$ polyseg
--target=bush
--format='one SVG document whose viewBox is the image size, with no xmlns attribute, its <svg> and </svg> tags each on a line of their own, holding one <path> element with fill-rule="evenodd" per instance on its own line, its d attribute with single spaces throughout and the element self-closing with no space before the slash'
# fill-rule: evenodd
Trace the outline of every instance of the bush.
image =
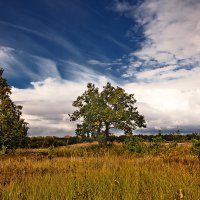
<svg viewBox="0 0 200 200">
<path fill-rule="evenodd" d="M 152 137 L 152 142 L 149 147 L 151 152 L 152 150 L 155 154 L 156 153 L 160 152 L 161 148 L 163 147 L 162 142 L 166 141 L 164 140 L 163 140 L 162 136 L 157 136 L 153 138 Z"/>
<path fill-rule="evenodd" d="M 2 147 L 0 151 L 0 156 L 3 155 L 7 154 L 6 153 L 7 147 L 3 145 L 2 146 Z"/>
<path fill-rule="evenodd" d="M 192 147 L 192 151 L 196 156 L 197 154 L 197 156 L 200 162 L 200 140 L 193 140 Z"/>
<path fill-rule="evenodd" d="M 130 136 L 126 138 L 124 143 L 126 148 L 131 152 L 138 153 L 144 153 L 146 148 L 146 144 L 145 146 L 144 141 L 142 138 L 135 136 L 136 137 L 132 136 Z"/>
<path fill-rule="evenodd" d="M 48 157 L 50 160 L 54 158 L 55 155 L 54 146 L 50 146 L 48 149 Z"/>
</svg>

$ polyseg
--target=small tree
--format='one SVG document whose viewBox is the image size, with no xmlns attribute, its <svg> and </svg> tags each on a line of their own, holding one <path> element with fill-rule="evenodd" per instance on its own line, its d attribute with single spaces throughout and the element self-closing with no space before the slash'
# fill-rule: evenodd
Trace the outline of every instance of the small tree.
<svg viewBox="0 0 200 200">
<path fill-rule="evenodd" d="M 103 136 L 106 143 L 109 138 L 110 133 L 110 129 L 114 128 L 123 130 L 125 134 L 130 133 L 137 128 L 146 127 L 144 116 L 140 115 L 135 105 L 136 101 L 133 94 L 127 94 L 122 88 L 118 87 L 113 87 L 109 82 L 105 85 L 100 93 L 99 90 L 93 83 L 89 83 L 85 92 L 74 101 L 72 105 L 78 109 L 71 114 L 69 114 L 71 122 L 72 121 L 80 120 L 82 122 L 77 125 L 76 134 L 82 136 L 93 137 L 98 138 Z"/>
<path fill-rule="evenodd" d="M 22 112 L 21 113 L 22 107 L 23 106 L 18 105 L 18 106 L 14 104 L 10 98 L 11 92 L 11 88 L 8 84 L 5 78 L 3 78 L 3 69 L 0 69 L 0 147 L 5 147 L 8 149 L 15 149 L 15 148 L 23 146 L 26 140 L 27 131 L 28 131 L 27 123 L 21 118 Z"/>
</svg>

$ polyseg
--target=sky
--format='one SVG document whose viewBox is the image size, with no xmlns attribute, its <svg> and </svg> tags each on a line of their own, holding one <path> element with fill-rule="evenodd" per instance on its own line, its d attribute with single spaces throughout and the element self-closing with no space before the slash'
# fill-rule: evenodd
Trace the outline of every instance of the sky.
<svg viewBox="0 0 200 200">
<path fill-rule="evenodd" d="M 138 129 L 134 133 L 157 133 L 159 129 L 167 133 L 180 129 L 182 133 L 200 132 L 200 126 L 200 11 L 200 0 L 194 0 L 90 0 L 19 0 L 0 0 L 0 66 L 4 68 L 4 76 L 12 87 L 12 98 L 15 103 L 23 106 L 23 117 L 29 124 L 28 136 L 60 136 L 73 135 L 77 124 L 69 121 L 68 113 L 73 113 L 72 102 L 85 91 L 88 82 L 92 82 L 101 89 L 109 81 L 115 86 L 123 87 L 127 93 L 135 94 L 138 109 L 140 114 L 144 115 L 147 123 L 147 129 Z"/>
</svg>

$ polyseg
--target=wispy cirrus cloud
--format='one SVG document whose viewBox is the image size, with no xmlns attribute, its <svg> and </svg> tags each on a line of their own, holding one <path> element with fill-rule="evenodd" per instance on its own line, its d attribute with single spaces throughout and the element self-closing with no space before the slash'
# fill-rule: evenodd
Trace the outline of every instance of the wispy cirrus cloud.
<svg viewBox="0 0 200 200">
<path fill-rule="evenodd" d="M 34 76 L 31 72 L 30 69 L 27 69 L 22 62 L 18 59 L 17 60 L 16 54 L 16 50 L 13 48 L 6 46 L 0 46 L 0 65 L 5 69 L 5 73 L 7 77 L 19 78 L 22 74 L 27 74 L 25 75 L 29 76 L 33 77 Z"/>
<path fill-rule="evenodd" d="M 105 67 L 111 66 L 122 65 L 122 62 L 119 62 L 122 60 L 116 60 L 112 62 L 103 62 L 98 60 L 92 59 L 87 61 L 89 62 L 88 63 L 92 65 L 97 65 Z"/>
<path fill-rule="evenodd" d="M 0 24 L 6 26 L 16 29 L 27 32 L 34 34 L 40 37 L 46 38 L 46 36 L 39 31 L 31 29 L 32 28 L 28 28 L 24 26 L 18 25 L 5 21 L 0 20 Z"/>
<path fill-rule="evenodd" d="M 131 5 L 128 1 L 124 1 L 114 0 L 110 6 L 109 5 L 109 9 L 111 9 L 122 14 L 126 12 L 131 11 L 134 6 Z"/>
<path fill-rule="evenodd" d="M 8 22 L 0 20 L 0 24 L 6 26 L 16 29 L 25 33 L 27 33 L 32 34 L 45 40 L 48 40 L 48 42 L 53 43 L 62 48 L 66 50 L 72 54 L 80 57 L 81 55 L 79 48 L 69 40 L 65 37 L 64 37 L 57 31 L 47 26 L 41 22 L 35 22 L 33 23 L 37 23 L 39 27 L 42 27 L 42 30 L 33 29 L 25 26 L 26 25 L 18 25 Z M 29 21 L 33 20 L 30 17 Z M 31 38 L 30 35 L 29 37 Z"/>
<path fill-rule="evenodd" d="M 61 75 L 57 67 L 59 63 L 49 58 L 47 58 L 30 54 L 26 52 L 22 52 L 13 48 L 10 47 L 0 46 L 0 67 L 4 67 L 4 74 L 8 79 L 9 83 L 14 80 L 19 83 L 21 88 L 27 87 L 27 84 L 30 88 L 30 81 L 35 82 L 42 81 L 48 78 L 51 78 L 62 79 Z M 15 85 L 18 85 L 15 83 L 14 81 Z M 62 75 L 65 76 L 65 74 Z M 24 81 L 19 81 L 22 80 Z"/>
<path fill-rule="evenodd" d="M 106 39 L 111 42 L 119 48 L 125 51 L 126 52 L 131 52 L 132 49 L 123 43 L 119 41 L 113 37 L 109 35 L 108 35 L 104 37 L 106 38 Z"/>
</svg>

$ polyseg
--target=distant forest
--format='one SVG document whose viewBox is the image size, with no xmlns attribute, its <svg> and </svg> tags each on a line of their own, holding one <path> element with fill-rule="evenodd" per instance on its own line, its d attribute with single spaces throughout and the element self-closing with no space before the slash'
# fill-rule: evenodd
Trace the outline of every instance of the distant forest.
<svg viewBox="0 0 200 200">
<path fill-rule="evenodd" d="M 26 143 L 24 147 L 35 148 L 44 148 L 52 146 L 56 147 L 61 146 L 65 146 L 80 143 L 88 142 L 92 142 L 99 141 L 94 138 L 89 137 L 71 136 L 60 137 L 50 136 L 38 136 L 36 137 L 28 137 Z M 177 142 L 190 141 L 196 139 L 200 139 L 200 133 L 194 133 L 185 135 L 179 134 L 181 133 L 163 134 L 159 133 L 156 135 L 134 135 L 131 137 L 137 137 L 141 138 L 146 142 L 152 142 L 156 137 L 160 137 L 162 140 L 167 142 L 172 141 Z M 124 135 L 117 136 L 113 135 L 112 134 L 109 138 L 109 142 L 123 142 L 130 136 Z"/>
</svg>

